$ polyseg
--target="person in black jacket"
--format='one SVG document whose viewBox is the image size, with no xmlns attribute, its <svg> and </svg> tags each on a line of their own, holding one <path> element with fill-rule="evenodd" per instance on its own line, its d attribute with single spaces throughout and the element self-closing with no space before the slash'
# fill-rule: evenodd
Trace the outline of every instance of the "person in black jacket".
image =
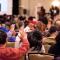
<svg viewBox="0 0 60 60">
<path fill-rule="evenodd" d="M 58 34 L 55 39 L 56 39 L 56 44 L 53 46 L 51 46 L 48 52 L 51 54 L 54 54 L 54 60 L 60 60 L 59 56 L 60 58 L 60 32 L 58 32 Z"/>
</svg>

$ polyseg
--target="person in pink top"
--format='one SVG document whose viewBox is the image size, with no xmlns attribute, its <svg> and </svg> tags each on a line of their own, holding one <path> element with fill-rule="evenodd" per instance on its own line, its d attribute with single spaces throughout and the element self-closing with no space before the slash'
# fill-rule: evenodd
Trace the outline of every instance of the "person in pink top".
<svg viewBox="0 0 60 60">
<path fill-rule="evenodd" d="M 0 60 L 20 60 L 21 57 L 25 55 L 29 48 L 29 43 L 27 39 L 27 35 L 23 30 L 19 32 L 21 35 L 20 37 L 22 44 L 19 48 L 6 47 L 6 45 L 7 35 L 4 31 L 0 30 Z"/>
</svg>

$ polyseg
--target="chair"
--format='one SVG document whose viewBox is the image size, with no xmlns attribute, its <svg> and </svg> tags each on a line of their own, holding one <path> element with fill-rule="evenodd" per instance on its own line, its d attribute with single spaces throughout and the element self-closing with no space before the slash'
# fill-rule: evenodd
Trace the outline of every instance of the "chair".
<svg viewBox="0 0 60 60">
<path fill-rule="evenodd" d="M 54 58 L 54 56 L 41 54 L 29 54 L 29 60 L 53 60 Z"/>
<path fill-rule="evenodd" d="M 20 57 L 20 60 L 25 60 L 25 56 L 24 55 L 21 59 Z"/>
</svg>

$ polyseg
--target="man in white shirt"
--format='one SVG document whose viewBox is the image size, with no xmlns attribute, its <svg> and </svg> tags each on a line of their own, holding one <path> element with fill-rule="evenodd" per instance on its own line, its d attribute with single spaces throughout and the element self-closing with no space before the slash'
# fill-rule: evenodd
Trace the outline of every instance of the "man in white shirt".
<svg viewBox="0 0 60 60">
<path fill-rule="evenodd" d="M 36 21 L 30 21 L 26 27 L 24 29 L 25 32 L 30 32 L 34 30 L 35 28 Z"/>
</svg>

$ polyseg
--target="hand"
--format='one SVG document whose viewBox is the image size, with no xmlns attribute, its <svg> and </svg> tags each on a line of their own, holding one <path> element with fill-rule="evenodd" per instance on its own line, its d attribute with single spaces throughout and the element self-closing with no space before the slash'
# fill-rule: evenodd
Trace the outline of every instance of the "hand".
<svg viewBox="0 0 60 60">
<path fill-rule="evenodd" d="M 15 28 L 15 24 L 12 24 L 10 30 L 13 32 Z"/>
<path fill-rule="evenodd" d="M 27 39 L 27 34 L 28 33 L 24 32 L 24 30 L 21 30 L 19 31 L 21 40 L 23 40 Z"/>
</svg>

